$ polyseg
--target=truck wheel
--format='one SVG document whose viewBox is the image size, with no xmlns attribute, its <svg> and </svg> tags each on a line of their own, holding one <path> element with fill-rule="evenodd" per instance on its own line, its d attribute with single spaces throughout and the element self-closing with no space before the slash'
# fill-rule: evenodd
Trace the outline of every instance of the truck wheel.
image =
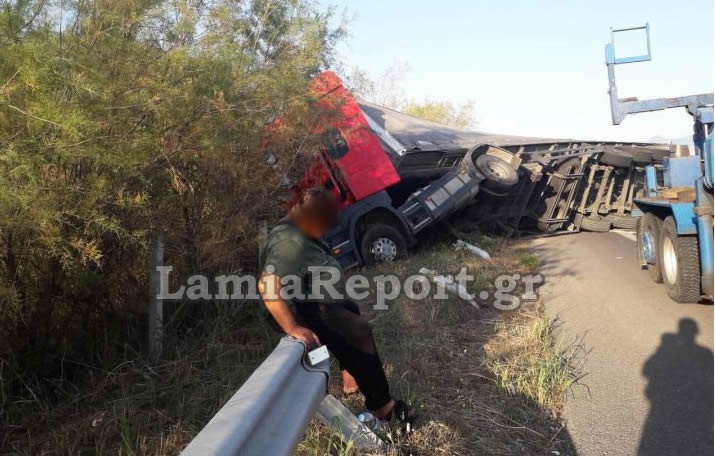
<svg viewBox="0 0 715 456">
<path fill-rule="evenodd" d="M 670 156 L 670 151 L 650 151 L 634 149 L 632 153 L 633 160 L 635 164 L 640 165 L 649 165 L 655 163 L 661 163 L 664 157 Z"/>
<path fill-rule="evenodd" d="M 659 252 L 660 234 L 662 227 L 662 220 L 651 213 L 646 213 L 638 220 L 637 239 L 637 246 L 640 257 L 645 260 L 651 279 L 656 283 L 662 283 L 663 281 Z"/>
<path fill-rule="evenodd" d="M 632 157 L 624 155 L 619 153 L 613 152 L 604 152 L 600 158 L 599 162 L 602 164 L 622 168 L 626 168 L 630 167 L 633 162 Z"/>
<path fill-rule="evenodd" d="M 663 158 L 670 155 L 670 149 L 648 148 L 645 149 L 637 147 L 617 146 L 615 152 L 616 153 L 631 158 L 636 165 L 647 165 L 662 162 Z"/>
<path fill-rule="evenodd" d="M 660 235 L 660 260 L 662 271 L 663 281 L 668 290 L 668 294 L 674 301 L 682 303 L 692 303 L 700 301 L 700 262 L 697 236 L 678 236 L 675 222 L 672 216 L 668 216 L 663 223 Z"/>
<path fill-rule="evenodd" d="M 628 215 L 607 214 L 606 218 L 612 223 L 613 227 L 624 229 L 636 229 L 638 224 L 639 217 Z"/>
<path fill-rule="evenodd" d="M 379 263 L 390 262 L 407 255 L 407 243 L 404 237 L 400 231 L 392 226 L 380 223 L 370 225 L 361 238 L 360 244 L 361 248 L 361 255 L 365 265 L 373 265 Z"/>
<path fill-rule="evenodd" d="M 611 226 L 611 222 L 608 220 L 599 216 L 592 216 L 586 217 L 580 216 L 580 227 L 582 230 L 596 232 L 606 232 L 610 230 Z"/>
<path fill-rule="evenodd" d="M 480 155 L 477 159 L 475 164 L 478 170 L 485 178 L 482 184 L 484 187 L 495 192 L 503 192 L 508 190 L 518 183 L 518 177 L 517 170 L 509 163 L 497 157 L 490 155 Z"/>
</svg>

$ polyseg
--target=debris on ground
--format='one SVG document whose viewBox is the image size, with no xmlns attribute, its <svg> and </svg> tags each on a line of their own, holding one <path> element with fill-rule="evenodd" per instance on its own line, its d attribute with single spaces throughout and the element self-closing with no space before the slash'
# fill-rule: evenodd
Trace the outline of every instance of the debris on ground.
<svg viewBox="0 0 715 456">
<path fill-rule="evenodd" d="M 466 250 L 475 255 L 481 258 L 489 260 L 492 259 L 488 252 L 480 248 L 465 241 L 461 240 L 457 240 L 454 244 L 455 250 Z"/>
<path fill-rule="evenodd" d="M 455 282 L 453 277 L 451 276 L 438 275 L 437 271 L 431 270 L 424 267 L 419 269 L 419 273 L 424 275 L 429 278 L 435 284 L 443 286 L 447 292 L 460 298 L 468 302 L 477 309 L 481 309 L 476 301 L 475 296 L 469 292 L 462 284 Z"/>
</svg>

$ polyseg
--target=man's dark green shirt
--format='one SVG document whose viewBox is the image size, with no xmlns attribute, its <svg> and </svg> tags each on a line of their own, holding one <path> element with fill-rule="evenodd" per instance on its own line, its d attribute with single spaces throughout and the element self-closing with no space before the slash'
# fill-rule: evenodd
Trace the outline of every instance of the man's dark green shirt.
<svg viewBox="0 0 715 456">
<path fill-rule="evenodd" d="M 339 293 L 344 293 L 344 279 L 342 269 L 337 259 L 332 256 L 327 246 L 320 240 L 309 237 L 292 224 L 287 222 L 282 222 L 272 229 L 268 235 L 259 259 L 261 271 L 275 274 L 283 280 L 290 276 L 297 276 L 303 284 L 303 290 L 307 297 L 311 292 L 312 274 L 308 267 L 331 267 L 340 274 L 340 280 L 334 286 Z M 321 279 L 330 280 L 330 273 L 321 271 Z M 325 294 L 324 300 L 329 301 L 336 300 Z M 305 300 L 296 298 L 295 302 L 300 302 Z M 268 269 L 269 265 L 273 267 L 272 271 Z M 305 299 L 314 301 L 316 299 Z"/>
</svg>

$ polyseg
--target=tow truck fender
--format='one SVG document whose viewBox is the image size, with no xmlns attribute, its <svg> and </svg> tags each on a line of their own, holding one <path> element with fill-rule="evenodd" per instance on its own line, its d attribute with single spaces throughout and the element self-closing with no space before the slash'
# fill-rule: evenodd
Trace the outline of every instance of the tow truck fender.
<svg viewBox="0 0 715 456">
<path fill-rule="evenodd" d="M 641 211 L 645 213 L 652 213 L 664 220 L 668 216 L 672 216 L 676 224 L 677 235 L 694 235 L 698 233 L 697 227 L 695 222 L 694 211 L 695 204 L 692 202 L 676 202 L 666 199 L 652 197 L 634 198 L 634 202 Z"/>
</svg>

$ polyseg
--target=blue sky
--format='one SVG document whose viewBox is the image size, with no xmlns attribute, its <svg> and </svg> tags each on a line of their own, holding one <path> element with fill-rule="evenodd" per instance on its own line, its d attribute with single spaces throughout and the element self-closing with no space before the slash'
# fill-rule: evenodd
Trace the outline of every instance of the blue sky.
<svg viewBox="0 0 715 456">
<path fill-rule="evenodd" d="M 616 70 L 619 96 L 645 98 L 689 95 L 713 91 L 713 5 L 711 0 L 570 0 L 444 0 L 440 1 L 372 0 L 320 0 L 347 11 L 350 36 L 340 48 L 340 56 L 347 67 L 358 66 L 374 77 L 396 62 L 405 63 L 410 67 L 402 84 L 407 96 L 416 100 L 474 100 L 477 130 L 534 136 L 591 139 L 646 140 L 655 136 L 674 138 L 690 135 L 692 122 L 684 109 L 630 116 L 619 126 L 611 126 L 603 46 L 609 41 L 609 28 L 650 23 L 653 61 L 618 66 Z M 635 40 L 624 38 L 618 50 L 635 50 Z"/>
</svg>

